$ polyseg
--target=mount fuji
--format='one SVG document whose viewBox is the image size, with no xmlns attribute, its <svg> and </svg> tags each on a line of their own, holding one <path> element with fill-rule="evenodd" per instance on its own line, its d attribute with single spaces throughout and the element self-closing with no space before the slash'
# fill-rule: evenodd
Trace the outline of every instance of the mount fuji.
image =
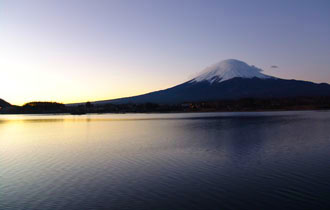
<svg viewBox="0 0 330 210">
<path fill-rule="evenodd" d="M 330 85 L 325 83 L 319 84 L 311 82 L 295 80 L 286 80 L 263 74 L 261 69 L 238 60 L 234 59 L 228 59 L 215 64 L 207 68 L 200 74 L 194 78 L 186 82 L 168 89 L 153 92 L 141 95 L 130 97 L 94 102 L 94 103 L 99 105 L 111 103 L 115 104 L 134 103 L 142 103 L 175 104 L 187 102 L 210 101 L 249 98 L 276 98 L 299 97 L 330 96 Z"/>
</svg>

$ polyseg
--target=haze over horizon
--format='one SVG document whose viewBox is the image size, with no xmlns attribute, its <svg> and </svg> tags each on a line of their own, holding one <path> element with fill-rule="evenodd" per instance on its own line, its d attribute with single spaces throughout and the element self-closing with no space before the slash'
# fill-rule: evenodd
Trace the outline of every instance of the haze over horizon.
<svg viewBox="0 0 330 210">
<path fill-rule="evenodd" d="M 211 1 L 195 0 L 169 1 L 135 0 L 128 1 L 54 0 L 3 0 L 0 4 L 0 66 L 1 72 L 0 97 L 13 104 L 22 104 L 29 101 L 56 101 L 65 103 L 102 100 L 130 96 L 167 88 L 186 81 L 206 67 L 225 59 L 234 58 L 263 69 L 266 74 L 282 78 L 295 79 L 330 83 L 330 28 L 329 24 L 330 14 L 330 2 L 325 0 L 309 1 L 278 1 L 274 2 L 255 0 L 247 4 L 240 1 Z"/>
</svg>

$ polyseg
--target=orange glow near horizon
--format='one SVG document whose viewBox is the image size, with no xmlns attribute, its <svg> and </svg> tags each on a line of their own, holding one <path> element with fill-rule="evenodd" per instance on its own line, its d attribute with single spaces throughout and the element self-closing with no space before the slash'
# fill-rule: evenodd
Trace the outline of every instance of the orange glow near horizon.
<svg viewBox="0 0 330 210">
<path fill-rule="evenodd" d="M 135 72 L 125 69 L 131 69 L 131 66 L 117 66 L 110 63 L 105 63 L 101 64 L 92 58 L 80 59 L 73 57 L 71 61 L 63 63 L 53 61 L 39 54 L 38 57 L 24 57 L 24 55 L 17 55 L 9 58 L 10 54 L 2 54 L 0 49 L 0 56 L 6 59 L 0 61 L 0 69 L 8 69 L 5 71 L 1 72 L 0 97 L 10 103 L 16 105 L 22 105 L 28 102 L 35 101 L 51 101 L 63 103 L 73 103 L 91 101 L 106 100 L 137 95 L 147 93 L 153 91 L 167 88 L 184 81 L 186 79 L 171 78 L 165 75 L 159 80 L 155 80 L 155 74 L 146 75 L 138 74 L 139 70 Z M 20 60 L 19 64 L 16 60 Z"/>
</svg>

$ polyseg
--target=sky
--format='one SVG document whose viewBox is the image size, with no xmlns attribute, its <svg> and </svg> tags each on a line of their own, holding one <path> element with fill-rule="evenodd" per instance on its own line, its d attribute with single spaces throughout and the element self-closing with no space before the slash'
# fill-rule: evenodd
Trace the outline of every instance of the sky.
<svg viewBox="0 0 330 210">
<path fill-rule="evenodd" d="M 68 103 L 110 99 L 140 94 L 171 87 L 188 80 L 206 67 L 225 59 L 234 58 L 263 69 L 263 73 L 286 79 L 296 79 L 330 83 L 330 0 L 281 0 L 275 1 L 253 0 L 90 0 L 0 0 L 0 97 L 13 104 L 20 105 L 30 101 L 54 101 Z"/>
</svg>

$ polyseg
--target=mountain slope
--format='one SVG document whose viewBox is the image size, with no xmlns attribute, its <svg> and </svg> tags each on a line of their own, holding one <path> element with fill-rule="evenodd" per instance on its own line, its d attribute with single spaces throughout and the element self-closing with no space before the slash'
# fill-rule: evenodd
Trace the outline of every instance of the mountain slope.
<svg viewBox="0 0 330 210">
<path fill-rule="evenodd" d="M 317 84 L 309 82 L 294 80 L 285 80 L 281 79 L 271 80 L 266 80 L 258 78 L 247 79 L 245 78 L 234 78 L 223 82 L 210 84 L 206 82 L 191 83 L 190 81 L 180 85 L 168 89 L 137 96 L 97 102 L 98 104 L 115 103 L 113 104 L 133 103 L 146 103 L 148 102 L 170 104 L 187 102 L 208 101 L 214 100 L 233 99 L 245 98 L 249 97 L 256 98 L 280 98 L 289 97 L 312 96 L 330 96 L 330 85 L 326 84 Z"/>
<path fill-rule="evenodd" d="M 281 79 L 266 75 L 262 73 L 262 70 L 256 67 L 234 59 L 228 59 L 205 69 L 200 75 L 189 81 L 171 88 L 137 96 L 96 102 L 96 104 L 103 104 L 112 103 L 116 104 L 133 103 L 148 103 L 146 102 L 165 104 L 172 104 L 188 102 L 209 101 L 228 99 L 253 98 L 273 98 L 296 97 L 303 97 L 326 96 L 330 96 L 330 84 L 318 84 L 310 82 L 294 80 L 289 80 Z"/>
<path fill-rule="evenodd" d="M 0 99 L 0 107 L 3 108 L 9 107 L 12 105 L 2 99 Z"/>
</svg>

